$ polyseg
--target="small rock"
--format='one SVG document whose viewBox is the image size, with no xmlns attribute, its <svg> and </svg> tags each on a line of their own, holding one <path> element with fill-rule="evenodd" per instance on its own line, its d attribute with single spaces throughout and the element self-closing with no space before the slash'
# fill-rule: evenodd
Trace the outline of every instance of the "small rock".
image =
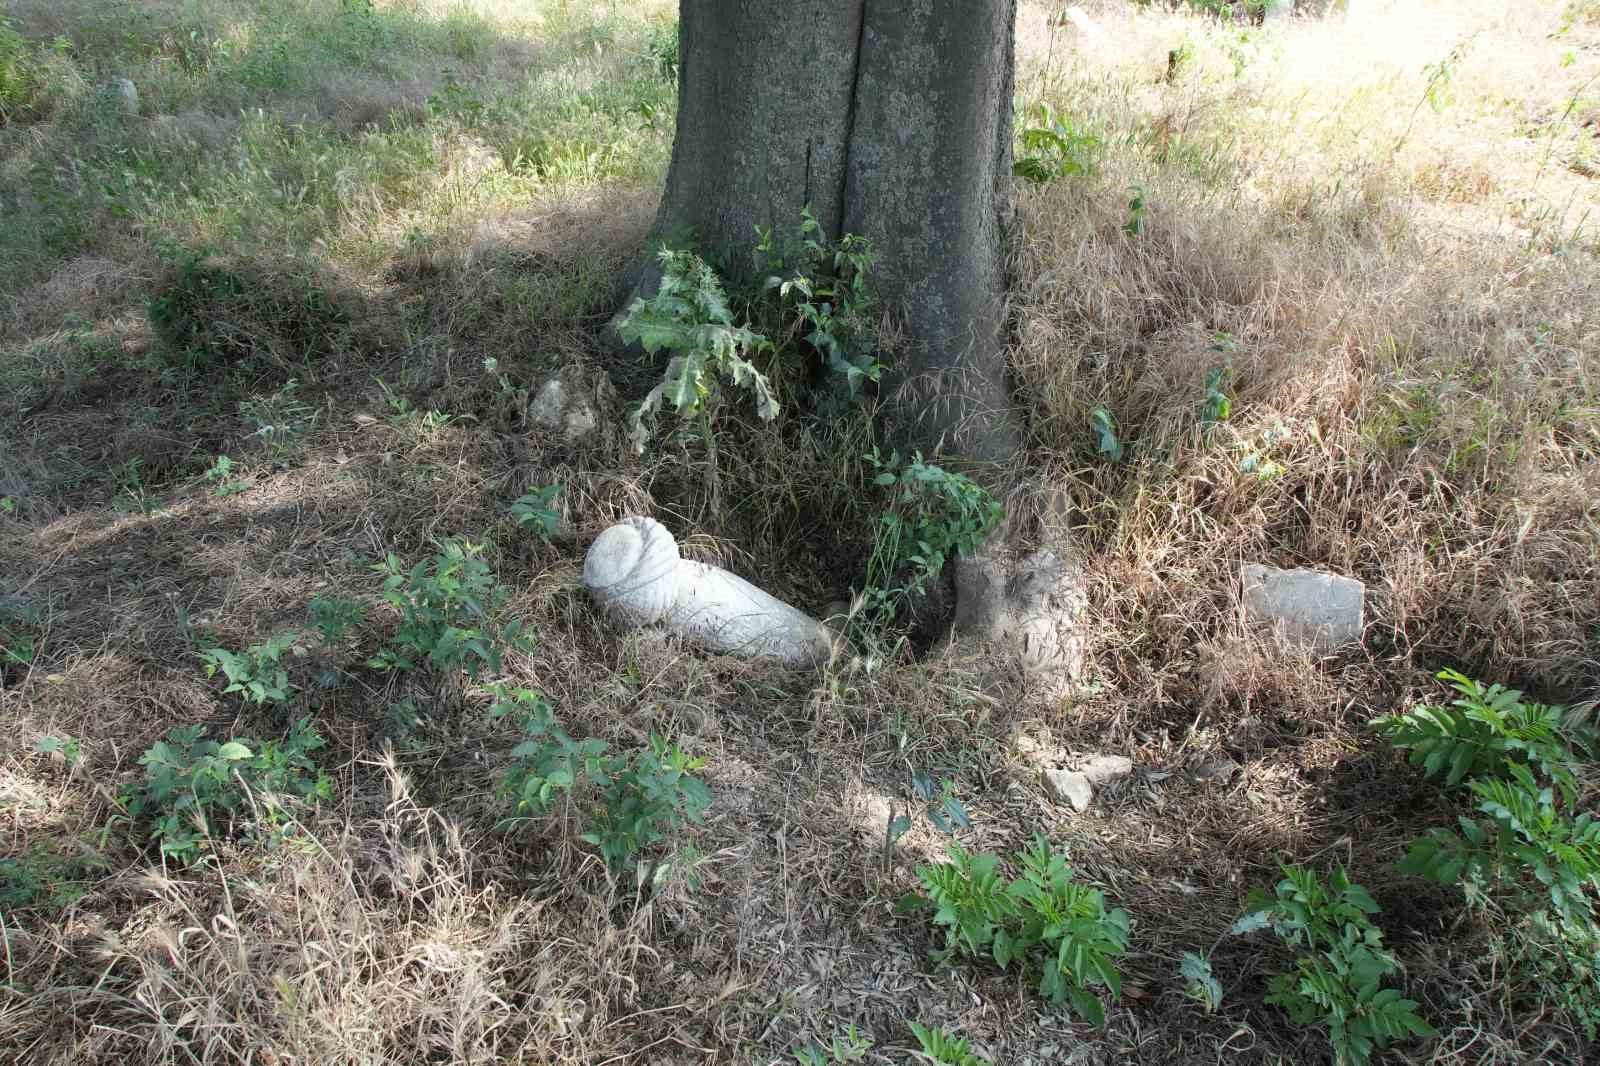
<svg viewBox="0 0 1600 1066">
<path fill-rule="evenodd" d="M 140 111 L 140 96 L 137 88 L 131 80 L 126 78 L 116 78 L 111 83 L 111 87 L 117 97 L 119 108 L 122 114 L 135 117 Z"/>
<path fill-rule="evenodd" d="M 1102 754 L 1091 757 L 1079 767 L 1079 772 L 1093 785 L 1099 786 L 1126 776 L 1132 772 L 1134 764 L 1127 756 Z"/>
<path fill-rule="evenodd" d="M 592 402 L 566 385 L 560 375 L 546 379 L 529 405 L 528 414 L 531 421 L 544 428 L 560 432 L 568 442 L 578 442 L 591 436 L 599 426 L 599 414 Z"/>
<path fill-rule="evenodd" d="M 1331 651 L 1346 645 L 1360 642 L 1364 628 L 1364 584 L 1357 580 L 1310 569 L 1283 570 L 1259 564 L 1246 563 L 1241 566 L 1242 606 L 1246 621 L 1268 624 L 1284 639 L 1320 651 Z"/>
<path fill-rule="evenodd" d="M 1043 772 L 1042 776 L 1045 789 L 1057 803 L 1069 803 L 1078 812 L 1086 811 L 1092 801 L 1093 791 L 1091 782 L 1084 773 L 1057 769 L 1051 769 Z"/>
<path fill-rule="evenodd" d="M 1229 758 L 1220 758 L 1207 761 L 1196 767 L 1192 775 L 1197 782 L 1222 785 L 1227 783 L 1242 770 L 1240 764 Z"/>
</svg>

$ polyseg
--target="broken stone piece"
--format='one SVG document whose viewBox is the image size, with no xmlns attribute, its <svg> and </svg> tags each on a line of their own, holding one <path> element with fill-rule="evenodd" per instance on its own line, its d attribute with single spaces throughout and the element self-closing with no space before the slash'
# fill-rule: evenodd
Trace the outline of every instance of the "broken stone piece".
<svg viewBox="0 0 1600 1066">
<path fill-rule="evenodd" d="M 1079 772 L 1093 785 L 1099 786 L 1126 776 L 1132 772 L 1134 764 L 1131 758 L 1125 756 L 1100 754 L 1093 756 L 1080 765 Z"/>
<path fill-rule="evenodd" d="M 591 436 L 599 426 L 599 415 L 592 401 L 570 388 L 558 374 L 546 380 L 529 404 L 528 415 L 531 421 L 548 430 L 559 431 L 568 442 L 576 442 Z"/>
<path fill-rule="evenodd" d="M 597 604 L 614 621 L 634 628 L 659 624 L 709 650 L 754 658 L 770 658 L 795 666 L 816 667 L 827 663 L 834 654 L 834 634 L 826 626 L 727 570 L 680 558 L 676 541 L 666 528 L 651 518 L 630 517 L 600 533 L 585 558 L 583 581 Z"/>
<path fill-rule="evenodd" d="M 116 97 L 121 114 L 135 116 L 140 113 L 140 98 L 137 86 L 128 78 L 116 78 L 111 83 L 111 87 Z"/>
<path fill-rule="evenodd" d="M 1364 585 L 1359 581 L 1333 574 L 1304 568 L 1285 570 L 1259 564 L 1247 563 L 1241 566 L 1242 594 L 1241 601 L 1246 621 L 1271 625 L 1283 639 L 1319 651 L 1329 651 L 1361 641 L 1364 628 Z"/>
<path fill-rule="evenodd" d="M 1042 778 L 1046 792 L 1058 803 L 1069 803 L 1078 813 L 1087 810 L 1092 800 L 1093 790 L 1091 782 L 1083 772 L 1056 769 L 1051 769 L 1043 771 Z"/>
</svg>

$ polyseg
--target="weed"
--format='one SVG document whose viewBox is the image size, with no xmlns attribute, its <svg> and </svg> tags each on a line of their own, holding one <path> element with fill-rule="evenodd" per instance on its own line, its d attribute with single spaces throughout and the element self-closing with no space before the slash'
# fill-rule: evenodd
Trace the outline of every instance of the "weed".
<svg viewBox="0 0 1600 1066">
<path fill-rule="evenodd" d="M 33 662 L 39 651 L 38 629 L 40 622 L 40 612 L 35 608 L 0 598 L 0 671 L 9 666 L 27 666 Z"/>
<path fill-rule="evenodd" d="M 968 477 L 925 462 L 918 452 L 905 464 L 896 450 L 886 457 L 876 448 L 864 458 L 877 471 L 873 484 L 890 491 L 890 499 L 875 528 L 873 551 L 867 565 L 865 597 L 873 619 L 882 625 L 892 619 L 904 600 L 920 596 L 941 574 L 952 554 L 971 555 L 1004 517 L 1003 507 L 986 490 Z"/>
<path fill-rule="evenodd" d="M 770 341 L 744 326 L 736 326 L 723 286 L 710 266 L 691 252 L 662 249 L 659 255 L 663 275 L 655 296 L 635 300 L 617 331 L 626 343 L 640 343 L 647 353 L 674 352 L 663 378 L 629 418 L 629 440 L 641 455 L 650 433 L 647 424 L 667 401 L 681 418 L 697 418 L 709 448 L 710 426 L 725 383 L 753 391 L 757 415 L 768 422 L 776 418 L 780 410 L 766 377 L 758 371 L 746 356 L 772 348 Z"/>
<path fill-rule="evenodd" d="M 530 527 L 545 544 L 549 545 L 559 529 L 560 515 L 553 505 L 560 492 L 560 485 L 530 486 L 527 492 L 511 505 L 510 511 L 521 526 Z"/>
<path fill-rule="evenodd" d="M 352 629 L 362 624 L 367 614 L 367 606 L 359 601 L 318 596 L 308 603 L 308 611 L 313 627 L 318 631 L 325 646 L 336 644 Z"/>
<path fill-rule="evenodd" d="M 1124 454 L 1124 447 L 1118 435 L 1115 419 L 1109 408 L 1103 405 L 1097 405 L 1090 411 L 1090 427 L 1098 436 L 1097 453 L 1104 456 L 1112 463 L 1120 463 Z"/>
<path fill-rule="evenodd" d="M 0 127 L 38 117 L 42 112 L 48 89 L 48 80 L 43 66 L 28 43 L 15 29 L 11 19 L 0 17 Z"/>
<path fill-rule="evenodd" d="M 878 383 L 885 368 L 875 357 L 875 335 L 870 314 L 875 304 L 866 280 L 874 259 L 869 240 L 856 234 L 845 234 L 836 242 L 830 241 L 808 206 L 802 209 L 801 224 L 791 240 L 779 242 L 771 228 L 757 227 L 758 242 L 755 249 L 766 277 L 761 288 L 764 295 L 777 292 L 784 332 L 791 338 L 798 333 L 821 356 L 824 367 L 841 386 L 835 407 L 859 400 L 867 383 Z"/>
<path fill-rule="evenodd" d="M 1486 687 L 1450 668 L 1436 675 L 1460 695 L 1447 706 L 1423 704 L 1406 713 L 1376 718 L 1373 726 L 1397 748 L 1408 752 L 1408 759 L 1430 778 L 1442 776 L 1445 784 L 1453 787 L 1474 774 L 1505 776 L 1519 766 L 1535 769 L 1551 778 L 1570 800 L 1577 786 L 1573 773 L 1578 761 L 1567 740 L 1586 745 L 1588 737 L 1565 724 L 1565 708 L 1523 700 L 1522 692 L 1495 684 Z"/>
<path fill-rule="evenodd" d="M 1213 1013 L 1220 1007 L 1223 997 L 1223 989 L 1213 972 L 1209 956 L 1193 952 L 1185 952 L 1180 963 L 1179 975 L 1185 980 L 1185 995 L 1203 1006 L 1207 1013 Z"/>
<path fill-rule="evenodd" d="M 1130 237 L 1137 237 L 1143 233 L 1146 225 L 1145 218 L 1147 211 L 1145 191 L 1142 186 L 1137 185 L 1130 187 L 1132 195 L 1127 206 L 1127 217 L 1122 228 L 1124 233 Z"/>
<path fill-rule="evenodd" d="M 615 757 L 588 770 L 591 781 L 600 788 L 600 804 L 594 814 L 594 828 L 581 838 L 597 847 L 610 867 L 618 869 L 640 851 L 689 822 L 700 823 L 711 799 L 708 788 L 691 773 L 704 765 L 705 759 L 690 756 L 653 734 L 648 747 L 625 757 Z M 653 881 L 654 869 L 643 881 Z"/>
<path fill-rule="evenodd" d="M 401 624 L 390 639 L 388 647 L 368 661 L 376 669 L 410 671 L 427 662 L 440 671 L 463 670 L 474 680 L 486 665 L 492 674 L 500 672 L 503 649 L 529 650 L 532 636 L 525 634 L 519 620 L 498 625 L 493 618 L 507 596 L 480 555 L 483 547 L 464 540 L 447 540 L 435 556 L 417 563 L 408 572 L 399 558 L 392 554 L 371 569 L 385 576 L 380 596 L 401 614 Z"/>
<path fill-rule="evenodd" d="M 655 23 L 650 28 L 646 42 L 646 57 L 661 77 L 675 83 L 678 77 L 680 60 L 680 50 L 679 27 L 676 21 Z"/>
<path fill-rule="evenodd" d="M 1013 170 L 1016 175 L 1035 184 L 1045 184 L 1060 177 L 1091 176 L 1097 174 L 1104 145 L 1100 138 L 1075 127 L 1071 118 L 1057 113 L 1048 103 L 1040 102 L 1030 110 L 1034 121 L 1020 131 L 1020 140 L 1023 153 L 1013 162 Z"/>
<path fill-rule="evenodd" d="M 965 807 L 956 795 L 954 782 L 947 780 L 936 784 L 926 773 L 912 774 L 910 790 L 906 797 L 906 813 L 897 816 L 891 811 L 886 827 L 881 866 L 886 874 L 889 870 L 895 843 L 912 828 L 913 816 L 919 805 L 927 819 L 939 832 L 951 835 L 959 828 L 970 828 L 971 822 Z"/>
<path fill-rule="evenodd" d="M 35 844 L 18 856 L 0 859 L 0 907 L 9 911 L 21 909 L 58 910 L 85 896 L 85 884 L 95 873 L 103 871 L 109 865 L 98 852 L 80 845 L 73 854 L 65 854 L 58 845 Z"/>
<path fill-rule="evenodd" d="M 971 958 L 990 956 L 1003 970 L 1015 961 L 1026 971 L 1038 972 L 1038 991 L 1053 1004 L 1069 1003 L 1077 1014 L 1096 1026 L 1104 1024 L 1104 1008 L 1092 987 L 1104 987 L 1115 1000 L 1120 995 L 1121 976 L 1113 960 L 1127 953 L 1129 918 L 1121 909 L 1107 909 L 1103 893 L 1075 881 L 1063 857 L 1053 852 L 1047 840 L 1037 835 L 1030 846 L 1015 856 L 1023 876 L 1006 882 L 998 872 L 999 857 L 991 853 L 969 854 L 958 844 L 948 845 L 951 862 L 918 868 L 918 876 L 928 894 L 926 899 L 912 895 L 901 901 L 902 910 L 933 909 L 932 923 L 945 928 L 945 946 L 934 954 L 941 962 L 957 954 Z"/>
<path fill-rule="evenodd" d="M 250 811 L 253 829 L 274 837 L 289 818 L 290 805 L 300 803 L 313 805 L 332 797 L 332 779 L 317 769 L 310 755 L 326 743 L 306 718 L 294 723 L 286 739 L 257 745 L 246 737 L 219 743 L 205 738 L 205 726 L 176 727 L 139 757 L 145 771 L 144 780 L 126 787 L 120 796 L 130 820 L 151 819 L 150 838 L 159 843 L 160 853 L 186 865 L 198 859 L 214 835 L 227 832 Z"/>
<path fill-rule="evenodd" d="M 1208 350 L 1222 355 L 1222 363 L 1209 369 L 1205 381 L 1205 391 L 1200 417 L 1202 424 L 1211 424 L 1228 420 L 1232 412 L 1232 397 L 1231 392 L 1233 373 L 1232 357 L 1238 352 L 1238 344 L 1228 332 L 1217 332 Z"/>
<path fill-rule="evenodd" d="M 918 1042 L 923 1054 L 930 1062 L 944 1066 L 992 1066 L 989 1060 L 971 1051 L 970 1042 L 964 1038 L 957 1038 L 937 1026 L 928 1026 L 912 1021 L 907 1023 Z"/>
<path fill-rule="evenodd" d="M 287 672 L 281 663 L 282 654 L 295 644 L 293 634 L 280 634 L 261 644 L 250 646 L 242 652 L 233 652 L 220 647 L 204 649 L 200 654 L 208 679 L 221 670 L 229 682 L 223 694 L 242 693 L 246 701 L 259 705 L 281 702 L 288 699 L 291 688 Z"/>
<path fill-rule="evenodd" d="M 59 756 L 66 767 L 70 770 L 76 767 L 82 757 L 80 740 L 69 735 L 60 736 L 42 736 L 35 744 L 34 750 L 41 754 Z"/>
<path fill-rule="evenodd" d="M 1246 905 L 1250 908 L 1232 928 L 1239 935 L 1268 926 L 1288 945 L 1299 950 L 1295 970 L 1273 976 L 1266 1001 L 1284 1008 L 1295 1025 L 1323 1025 L 1340 1066 L 1364 1066 L 1374 1050 L 1396 1039 L 1431 1033 L 1433 1029 L 1415 1013 L 1417 1004 L 1381 982 L 1399 969 L 1396 960 L 1382 948 L 1382 935 L 1369 918 L 1381 910 L 1364 889 L 1350 881 L 1342 865 L 1336 866 L 1326 886 L 1311 872 L 1297 865 L 1287 865 L 1272 897 L 1255 889 Z"/>
<path fill-rule="evenodd" d="M 288 459 L 298 439 L 316 424 L 317 412 L 298 398 L 299 381 L 291 378 L 269 396 L 242 401 L 239 405 L 240 415 L 253 427 L 252 436 L 260 440 L 269 459 L 281 465 Z"/>
<path fill-rule="evenodd" d="M 202 476 L 205 480 L 215 482 L 210 494 L 217 497 L 225 497 L 242 493 L 248 490 L 249 486 L 245 481 L 230 480 L 235 465 L 232 459 L 225 455 L 218 455 L 212 465 L 203 472 Z"/>
<path fill-rule="evenodd" d="M 525 688 L 512 688 L 502 682 L 490 686 L 495 701 L 488 712 L 492 718 L 513 717 L 526 738 L 511 751 L 513 763 L 502 780 L 501 793 L 512 802 L 516 819 L 544 815 L 558 795 L 569 792 L 583 775 L 603 774 L 607 765 L 604 760 L 607 744 L 595 738 L 575 742 L 555 720 L 551 706 L 542 694 Z"/>
<path fill-rule="evenodd" d="M 843 1066 L 848 1063 L 863 1061 L 873 1045 L 873 1040 L 859 1032 L 852 1022 L 841 1035 L 835 1035 L 826 1047 L 814 1043 L 790 1052 L 799 1066 Z"/>
</svg>

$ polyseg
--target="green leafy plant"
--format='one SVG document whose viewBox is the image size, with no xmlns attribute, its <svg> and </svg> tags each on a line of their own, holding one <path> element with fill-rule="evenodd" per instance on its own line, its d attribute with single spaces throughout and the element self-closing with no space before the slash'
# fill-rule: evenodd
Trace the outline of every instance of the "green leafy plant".
<svg viewBox="0 0 1600 1066">
<path fill-rule="evenodd" d="M 613 870 L 622 867 L 640 851 L 679 829 L 686 822 L 701 823 L 711 798 L 708 788 L 691 773 L 704 765 L 704 758 L 691 757 L 659 736 L 651 735 L 648 748 L 588 768 L 590 780 L 600 789 L 600 804 L 593 816 L 594 829 L 581 835 L 583 840 L 596 846 Z"/>
<path fill-rule="evenodd" d="M 527 492 L 511 505 L 510 511 L 520 525 L 531 528 L 544 543 L 550 544 L 559 527 L 560 515 L 553 505 L 560 492 L 560 485 L 545 486 L 530 486 Z"/>
<path fill-rule="evenodd" d="M 1118 436 L 1115 420 L 1109 408 L 1099 404 L 1090 411 L 1090 427 L 1098 436 L 1097 452 L 1113 463 L 1121 462 L 1124 454 L 1124 447 Z"/>
<path fill-rule="evenodd" d="M 1566 708 L 1524 700 L 1522 692 L 1495 684 L 1486 687 L 1454 670 L 1444 669 L 1436 675 L 1460 695 L 1447 706 L 1422 704 L 1408 712 L 1377 718 L 1372 725 L 1397 748 L 1408 752 L 1408 760 L 1431 778 L 1442 777 L 1445 785 L 1455 786 L 1470 776 L 1482 774 L 1505 776 L 1518 766 L 1534 769 L 1549 777 L 1570 800 L 1577 786 L 1572 772 L 1578 761 L 1568 742 L 1586 746 L 1590 737 L 1576 728 L 1565 725 Z"/>
<path fill-rule="evenodd" d="M 1203 1006 L 1207 1013 L 1214 1013 L 1220 1006 L 1224 995 L 1222 986 L 1214 974 L 1209 956 L 1193 952 L 1185 952 L 1180 963 L 1179 973 L 1185 982 L 1185 995 Z"/>
<path fill-rule="evenodd" d="M 205 648 L 200 654 L 208 679 L 220 670 L 229 682 L 224 694 L 241 693 L 247 701 L 259 705 L 287 700 L 291 689 L 286 669 L 281 664 L 282 655 L 294 644 L 293 634 L 279 634 L 260 644 L 250 646 L 242 652 L 233 652 L 221 647 Z"/>
<path fill-rule="evenodd" d="M 1147 208 L 1144 187 L 1136 185 L 1131 187 L 1132 195 L 1127 206 L 1128 216 L 1122 227 L 1124 233 L 1131 237 L 1136 237 L 1144 233 Z"/>
<path fill-rule="evenodd" d="M 120 796 L 130 820 L 151 820 L 150 838 L 159 843 L 161 854 L 186 865 L 198 859 L 215 835 L 225 834 L 249 818 L 254 829 L 276 835 L 293 804 L 315 805 L 332 797 L 332 780 L 317 768 L 310 754 L 326 744 L 307 718 L 294 723 L 286 739 L 259 745 L 245 737 L 220 743 L 206 738 L 202 724 L 177 728 L 144 752 L 139 761 L 145 769 L 144 779 L 125 788 Z"/>
<path fill-rule="evenodd" d="M 27 41 L 15 29 L 12 19 L 0 17 L 0 129 L 12 123 L 37 118 L 43 106 L 48 84 L 45 70 Z"/>
<path fill-rule="evenodd" d="M 0 670 L 8 666 L 26 666 L 32 663 L 38 654 L 39 646 L 38 628 L 40 623 L 40 615 L 37 609 L 18 602 L 0 598 Z"/>
<path fill-rule="evenodd" d="M 617 330 L 623 342 L 640 344 L 647 353 L 673 352 L 662 379 L 629 418 L 629 437 L 636 453 L 642 453 L 650 435 L 650 426 L 663 404 L 670 404 L 679 417 L 697 419 L 709 448 L 711 420 L 722 398 L 724 385 L 747 389 L 753 394 L 757 416 L 769 422 L 777 417 L 780 408 L 768 380 L 747 357 L 772 348 L 770 341 L 743 325 L 736 325 L 725 291 L 714 270 L 693 252 L 663 248 L 658 256 L 663 276 L 653 297 L 635 299 Z"/>
<path fill-rule="evenodd" d="M 372 569 L 385 575 L 380 595 L 402 618 L 386 649 L 368 661 L 376 669 L 409 671 L 427 663 L 439 670 L 463 670 L 474 680 L 485 666 L 492 673 L 500 673 L 503 648 L 525 650 L 532 646 L 519 621 L 498 624 L 493 618 L 508 594 L 498 585 L 488 564 L 479 557 L 483 547 L 464 540 L 447 540 L 434 557 L 420 561 L 408 570 L 394 553 Z"/>
<path fill-rule="evenodd" d="M 951 835 L 958 829 L 970 827 L 971 821 L 964 805 L 957 796 L 954 781 L 947 780 L 937 783 L 925 772 L 911 775 L 910 788 L 906 796 L 904 813 L 896 815 L 892 808 L 886 827 L 881 866 L 886 874 L 889 870 L 895 843 L 912 828 L 914 814 L 920 809 L 928 820 L 939 832 Z"/>
<path fill-rule="evenodd" d="M 1271 897 L 1257 889 L 1250 894 L 1247 913 L 1236 922 L 1232 931 L 1242 935 L 1269 925 L 1281 941 L 1298 950 L 1295 969 L 1272 977 L 1266 1002 L 1283 1007 L 1295 1024 L 1324 1026 L 1340 1066 L 1361 1066 L 1369 1061 L 1373 1051 L 1395 1040 L 1431 1033 L 1432 1029 L 1416 1012 L 1417 1004 L 1382 983 L 1400 968 L 1383 946 L 1381 933 L 1369 918 L 1381 910 L 1366 890 L 1350 881 L 1342 865 L 1336 866 L 1325 885 L 1313 872 L 1296 865 L 1284 865 L 1282 878 Z"/>
<path fill-rule="evenodd" d="M 848 403 L 859 400 L 867 383 L 878 383 L 885 368 L 876 358 L 876 337 L 871 316 L 875 303 L 866 281 L 874 259 L 869 240 L 856 234 L 846 234 L 831 242 L 808 206 L 793 239 L 780 242 L 771 228 L 757 227 L 758 243 L 755 250 L 766 276 L 761 291 L 778 294 L 787 335 L 776 344 L 783 349 L 797 334 L 817 352 Z"/>
<path fill-rule="evenodd" d="M 1523 909 L 1547 909 L 1563 922 L 1578 925 L 1592 923 L 1595 893 L 1600 890 L 1600 822 L 1587 812 L 1573 817 L 1560 810 L 1555 790 L 1538 782 L 1529 767 L 1513 761 L 1505 766 L 1509 778 L 1471 779 L 1467 784 L 1484 819 L 1460 818 L 1458 832 L 1439 828 L 1411 843 L 1401 869 L 1449 885 L 1467 879 L 1481 884 L 1486 878 L 1511 891 Z"/>
<path fill-rule="evenodd" d="M 873 484 L 890 491 L 889 501 L 876 526 L 872 553 L 867 564 L 865 597 L 870 614 L 881 625 L 891 620 L 904 600 L 921 595 L 938 578 L 951 554 L 970 555 L 1005 516 L 1002 505 L 968 476 L 925 462 L 919 452 L 903 463 L 897 450 L 886 457 L 876 448 L 864 458 L 877 471 Z"/>
<path fill-rule="evenodd" d="M 75 768 L 83 756 L 80 741 L 69 735 L 58 736 L 50 735 L 42 737 L 35 743 L 34 750 L 41 754 L 59 756 L 64 764 L 69 770 Z"/>
<path fill-rule="evenodd" d="M 964 1038 L 957 1038 L 937 1026 L 925 1026 L 911 1020 L 907 1024 L 918 1041 L 922 1054 L 928 1061 L 945 1066 L 991 1066 L 991 1061 L 971 1051 L 970 1042 Z"/>
<path fill-rule="evenodd" d="M 873 1045 L 873 1040 L 859 1032 L 852 1022 L 842 1034 L 835 1035 L 826 1047 L 815 1043 L 794 1050 L 790 1053 L 799 1066 L 841 1066 L 848 1063 L 863 1061 Z"/>
<path fill-rule="evenodd" d="M 1014 174 L 1036 184 L 1044 184 L 1061 177 L 1091 176 L 1097 173 L 1104 146 L 1101 138 L 1075 127 L 1070 116 L 1063 116 L 1055 112 L 1048 103 L 1040 102 L 1028 111 L 1033 121 L 1019 132 L 1022 151 L 1013 164 Z"/>
<path fill-rule="evenodd" d="M 317 596 L 308 603 L 308 612 L 313 626 L 318 632 L 325 646 L 336 644 L 351 630 L 359 626 L 365 620 L 368 610 L 366 605 L 358 601 L 340 598 Z"/>
<path fill-rule="evenodd" d="M 1120 997 L 1121 977 L 1114 960 L 1127 953 L 1130 919 L 1122 909 L 1108 909 L 1101 891 L 1076 882 L 1063 857 L 1053 852 L 1047 840 L 1037 836 L 1028 847 L 1014 856 L 1023 876 L 1008 881 L 999 874 L 999 857 L 991 853 L 970 854 L 955 842 L 948 847 L 950 862 L 917 869 L 927 897 L 911 896 L 902 901 L 902 909 L 932 909 L 932 923 L 944 929 L 944 946 L 934 954 L 941 962 L 957 955 L 970 958 L 991 957 L 1003 970 L 1015 962 L 1027 972 L 1037 974 L 1038 991 L 1053 1004 L 1068 1004 L 1079 1015 L 1096 1026 L 1104 1023 L 1104 1008 L 1094 989 L 1103 986 L 1113 999 Z"/>
<path fill-rule="evenodd" d="M 546 814 L 558 795 L 569 792 L 583 776 L 604 776 L 610 765 L 605 759 L 607 745 L 596 737 L 576 742 L 556 723 L 551 706 L 542 694 L 526 688 L 513 688 L 503 683 L 490 686 L 495 700 L 489 711 L 491 718 L 511 717 L 518 723 L 526 738 L 511 751 L 513 763 L 502 779 L 501 792 L 512 803 L 517 819 Z"/>
<path fill-rule="evenodd" d="M 225 455 L 218 455 L 212 465 L 201 474 L 204 479 L 215 483 L 211 491 L 212 496 L 225 497 L 242 493 L 248 490 L 249 486 L 245 481 L 231 480 L 235 464 L 231 458 Z"/>
</svg>

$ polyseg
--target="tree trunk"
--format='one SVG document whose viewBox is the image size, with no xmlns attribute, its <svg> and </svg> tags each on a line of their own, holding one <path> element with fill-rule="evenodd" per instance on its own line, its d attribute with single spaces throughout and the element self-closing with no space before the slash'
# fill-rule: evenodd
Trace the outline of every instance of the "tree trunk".
<svg viewBox="0 0 1600 1066">
<path fill-rule="evenodd" d="M 729 263 L 749 262 L 757 225 L 791 231 L 808 205 L 828 234 L 858 233 L 870 239 L 877 257 L 869 281 L 875 295 L 896 317 L 904 338 L 891 369 L 889 414 L 896 436 L 926 448 L 986 459 L 1004 459 L 1017 445 L 1005 372 L 1005 246 L 1012 215 L 1011 156 L 1015 0 L 681 0 L 679 116 L 672 160 L 653 238 L 718 253 Z"/>
</svg>

